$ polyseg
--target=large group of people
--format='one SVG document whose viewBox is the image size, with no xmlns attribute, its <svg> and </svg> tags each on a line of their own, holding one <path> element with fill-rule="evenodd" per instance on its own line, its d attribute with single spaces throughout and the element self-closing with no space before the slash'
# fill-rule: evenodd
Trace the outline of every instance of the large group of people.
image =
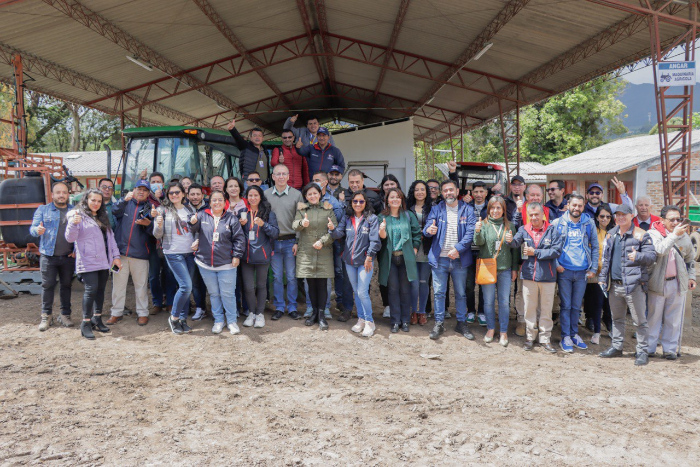
<svg viewBox="0 0 700 467">
<path fill-rule="evenodd" d="M 85 286 L 81 335 L 89 340 L 120 322 L 125 314 L 128 278 L 133 279 L 137 325 L 147 326 L 150 316 L 166 310 L 171 332 L 184 335 L 192 331 L 190 323 L 204 318 L 208 294 L 215 333 L 239 334 L 239 314 L 245 327 L 264 328 L 266 302 L 274 308 L 271 320 L 306 318 L 303 324 L 327 331 L 331 317 L 331 294 L 335 290 L 337 321 L 349 321 L 355 308 L 358 320 L 350 330 L 368 338 L 376 331 L 370 288 L 375 269 L 385 318 L 389 318 L 391 333 L 410 332 L 411 325 L 426 326 L 431 312 L 434 320 L 429 338 L 437 341 L 444 332 L 453 298 L 456 333 L 474 341 L 474 323 L 485 327 L 484 342 L 509 346 L 511 301 L 515 309 L 515 334 L 525 338 L 523 349 L 533 350 L 537 341 L 545 352 L 556 353 L 551 334 L 557 322 L 561 333 L 559 348 L 567 353 L 601 343 L 602 325 L 610 332 L 611 345 L 599 355 L 605 358 L 621 356 L 628 310 L 636 327 L 635 365 L 645 365 L 661 344 L 661 356 L 675 360 L 679 350 L 686 291 L 696 288 L 693 249 L 689 237 L 689 226 L 676 206 L 664 206 L 656 218 L 649 199 L 641 196 L 634 205 L 622 182 L 613 179 L 622 201 L 620 205 L 602 202 L 603 186 L 593 182 L 584 195 L 566 192 L 563 180 L 550 181 L 545 204 L 543 188 L 516 176 L 511 179 L 508 194 L 500 183 L 490 187 L 479 181 L 461 192 L 454 162 L 450 163 L 447 180 L 415 180 L 405 194 L 397 177 L 387 173 L 375 191 L 364 186 L 364 174 L 356 168 L 345 174 L 345 161 L 328 130 L 311 116 L 305 128 L 296 128 L 297 115 L 285 121 L 281 146 L 269 155 L 262 145 L 263 131 L 254 128 L 247 139 L 238 132 L 235 120 L 227 127 L 240 151 L 240 178 L 213 176 L 206 188 L 185 176 L 168 181 L 157 171 L 138 181 L 130 192 L 115 200 L 113 182 L 106 178 L 84 193 L 78 205 L 69 205 L 69 187 L 60 181 L 52 186 L 52 202 L 36 209 L 30 233 L 39 236 L 43 287 L 40 332 L 51 327 L 55 286 L 60 284 L 60 326 L 72 326 L 70 295 L 74 273 Z M 103 321 L 104 291 L 112 275 L 112 305 L 109 318 Z M 305 291 L 306 307 L 300 314 L 296 301 L 300 289 Z M 592 333 L 587 345 L 578 327 L 587 326 Z M 558 295 L 558 316 L 553 307 Z M 267 297 L 271 282 L 274 296 Z"/>
</svg>

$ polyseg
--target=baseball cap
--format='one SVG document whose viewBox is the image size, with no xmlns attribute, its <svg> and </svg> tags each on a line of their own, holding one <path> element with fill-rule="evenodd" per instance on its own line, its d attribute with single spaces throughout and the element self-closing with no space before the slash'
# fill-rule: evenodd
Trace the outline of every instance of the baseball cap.
<svg viewBox="0 0 700 467">
<path fill-rule="evenodd" d="M 328 171 L 329 173 L 332 172 L 339 172 L 337 173 L 343 174 L 343 170 L 338 166 L 336 165 L 332 165 Z"/>
<path fill-rule="evenodd" d="M 325 127 L 319 127 L 317 134 L 323 134 L 330 135 L 329 130 Z"/>
<path fill-rule="evenodd" d="M 599 184 L 598 183 L 594 183 L 590 185 L 589 186 L 586 192 L 588 192 L 587 193 L 591 191 L 591 189 L 596 188 L 601 189 L 599 190 L 604 191 L 603 187 Z"/>
<path fill-rule="evenodd" d="M 521 176 L 519 175 L 515 175 L 511 180 L 511 184 L 517 181 L 522 182 L 520 183 L 525 183 L 525 179 Z"/>
<path fill-rule="evenodd" d="M 615 210 L 615 214 L 619 213 L 630 214 L 634 214 L 632 207 L 629 206 L 625 204 L 619 204 Z"/>
<path fill-rule="evenodd" d="M 134 188 L 135 189 L 140 187 L 144 187 L 148 190 L 150 190 L 150 185 L 148 181 L 146 180 L 138 180 Z"/>
</svg>

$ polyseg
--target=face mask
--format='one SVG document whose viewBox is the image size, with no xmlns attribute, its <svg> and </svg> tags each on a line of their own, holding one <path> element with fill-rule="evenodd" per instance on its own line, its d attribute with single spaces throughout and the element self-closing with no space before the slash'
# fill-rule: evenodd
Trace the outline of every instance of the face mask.
<svg viewBox="0 0 700 467">
<path fill-rule="evenodd" d="M 150 185 L 151 192 L 152 191 L 155 195 L 156 191 L 163 189 L 163 184 L 155 183 L 154 183 Z"/>
</svg>

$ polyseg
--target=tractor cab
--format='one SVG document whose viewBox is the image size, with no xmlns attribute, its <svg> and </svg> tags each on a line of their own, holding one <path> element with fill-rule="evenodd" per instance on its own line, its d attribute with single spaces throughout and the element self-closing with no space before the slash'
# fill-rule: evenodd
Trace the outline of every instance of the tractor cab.
<svg viewBox="0 0 700 467">
<path fill-rule="evenodd" d="M 495 184 L 500 184 L 502 193 L 508 193 L 508 180 L 505 167 L 499 164 L 491 163 L 469 162 L 457 162 L 457 174 L 459 182 L 459 186 L 460 194 L 464 194 L 471 190 L 474 182 L 481 181 L 486 184 L 487 189 L 491 189 Z"/>
</svg>

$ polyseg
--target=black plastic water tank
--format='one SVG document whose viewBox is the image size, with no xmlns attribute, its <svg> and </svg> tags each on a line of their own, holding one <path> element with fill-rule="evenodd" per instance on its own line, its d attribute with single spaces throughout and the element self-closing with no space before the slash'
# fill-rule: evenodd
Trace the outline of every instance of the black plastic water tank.
<svg viewBox="0 0 700 467">
<path fill-rule="evenodd" d="M 45 203 L 44 181 L 41 176 L 27 176 L 22 178 L 12 178 L 4 180 L 0 184 L 0 205 L 17 204 Z M 0 232 L 4 241 L 8 243 L 13 243 L 19 247 L 23 247 L 30 243 L 34 243 L 38 245 L 39 241 L 38 237 L 34 237 L 29 234 L 29 225 L 20 225 L 18 226 L 6 226 L 0 227 Z M 36 208 L 24 208 L 20 209 L 0 209 L 0 221 L 32 220 Z"/>
</svg>

